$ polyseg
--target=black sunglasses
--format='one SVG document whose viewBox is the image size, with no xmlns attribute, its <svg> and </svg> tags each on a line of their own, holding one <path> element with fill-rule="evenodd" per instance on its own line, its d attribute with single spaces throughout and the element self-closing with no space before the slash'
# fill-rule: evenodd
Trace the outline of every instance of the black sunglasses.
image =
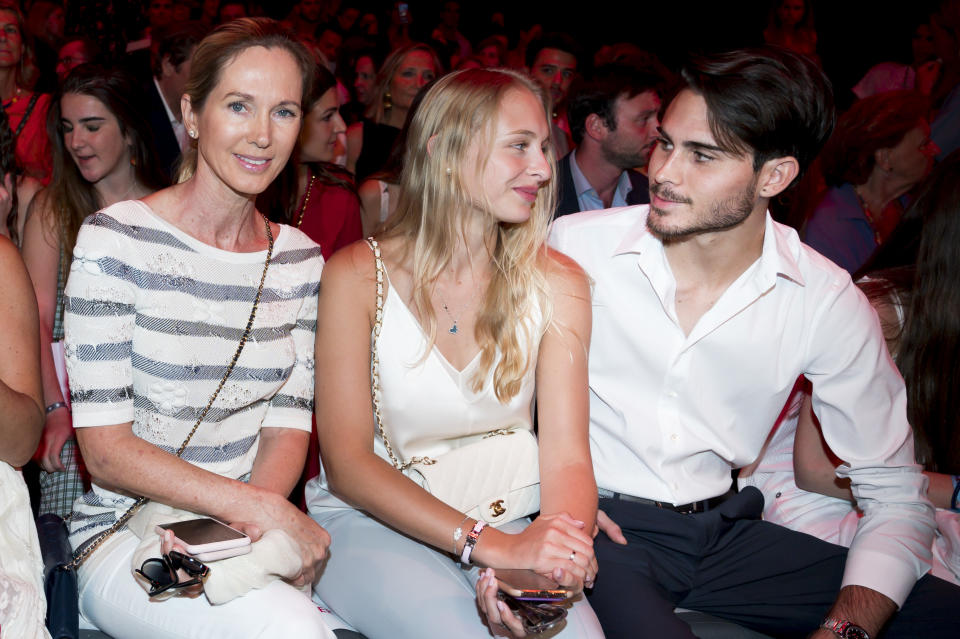
<svg viewBox="0 0 960 639">
<path fill-rule="evenodd" d="M 149 595 L 153 597 L 172 588 L 184 588 L 202 583 L 204 579 L 209 573 L 209 567 L 196 559 L 176 551 L 172 551 L 158 558 L 150 558 L 144 561 L 141 567 L 135 571 L 151 584 Z M 179 579 L 178 572 L 182 568 L 191 578 L 185 581 Z"/>
<path fill-rule="evenodd" d="M 539 634 L 552 629 L 563 621 L 567 614 L 567 608 L 551 603 L 538 603 L 533 601 L 521 600 L 516 599 L 501 591 L 497 595 L 500 600 L 505 602 L 510 610 L 514 612 L 520 617 L 524 630 L 529 634 Z"/>
</svg>

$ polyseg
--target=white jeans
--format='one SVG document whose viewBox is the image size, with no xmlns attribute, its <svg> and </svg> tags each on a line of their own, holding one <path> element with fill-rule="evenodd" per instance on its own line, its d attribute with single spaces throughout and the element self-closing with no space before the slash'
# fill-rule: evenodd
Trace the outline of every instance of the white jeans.
<svg viewBox="0 0 960 639">
<path fill-rule="evenodd" d="M 370 639 L 451 639 L 490 638 L 490 632 L 477 606 L 474 585 L 479 576 L 479 568 L 463 569 L 447 555 L 387 527 L 357 510 L 332 508 L 311 514 L 331 535 L 330 557 L 314 591 L 338 615 Z M 596 616 L 584 597 L 580 594 L 569 611 L 565 626 L 555 636 L 564 639 L 602 639 L 603 633 Z M 500 528 L 516 534 L 530 522 L 519 519 Z"/>
<path fill-rule="evenodd" d="M 241 639 L 292 637 L 298 639 L 335 639 L 314 603 L 301 592 L 284 582 L 277 580 L 260 590 L 254 590 L 223 605 L 213 606 L 202 596 L 194 598 L 175 597 L 162 601 L 151 601 L 147 593 L 135 580 L 130 565 L 132 555 L 140 540 L 127 530 L 115 534 L 84 563 L 79 572 L 79 599 L 81 613 L 101 630 L 116 639 L 216 639 L 220 638 Z"/>
</svg>

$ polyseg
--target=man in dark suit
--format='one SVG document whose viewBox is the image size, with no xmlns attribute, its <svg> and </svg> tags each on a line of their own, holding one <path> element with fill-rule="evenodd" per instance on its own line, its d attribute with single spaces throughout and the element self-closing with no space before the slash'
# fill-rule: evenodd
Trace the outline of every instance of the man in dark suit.
<svg viewBox="0 0 960 639">
<path fill-rule="evenodd" d="M 149 110 L 147 116 L 149 125 L 152 131 L 161 171 L 172 179 L 183 148 L 187 147 L 189 138 L 182 122 L 180 102 L 190 70 L 190 61 L 196 46 L 205 35 L 206 29 L 197 23 L 188 23 L 180 27 L 157 33 L 158 42 L 152 57 L 152 75 L 144 84 Z"/>
<path fill-rule="evenodd" d="M 634 169 L 645 167 L 658 135 L 661 78 L 650 72 L 623 65 L 609 65 L 597 69 L 592 78 L 571 88 L 567 110 L 572 136 L 578 147 L 559 162 L 558 170 L 559 198 L 555 217 L 580 211 L 649 203 L 648 178 Z"/>
</svg>

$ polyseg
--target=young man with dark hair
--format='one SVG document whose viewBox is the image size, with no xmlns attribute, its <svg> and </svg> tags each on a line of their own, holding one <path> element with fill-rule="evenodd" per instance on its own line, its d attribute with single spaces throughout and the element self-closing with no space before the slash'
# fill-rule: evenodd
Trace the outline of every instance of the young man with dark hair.
<svg viewBox="0 0 960 639">
<path fill-rule="evenodd" d="M 661 78 L 655 74 L 624 65 L 608 65 L 597 69 L 588 81 L 574 81 L 567 109 L 567 116 L 576 149 L 560 160 L 557 173 L 559 196 L 556 217 L 582 211 L 645 203 L 649 202 L 647 177 L 632 169 L 646 166 L 657 136 Z"/>
<path fill-rule="evenodd" d="M 591 446 L 605 530 L 594 542 L 600 570 L 590 598 L 608 637 L 692 637 L 691 629 L 672 612 L 676 606 L 706 612 L 776 636 L 874 638 L 885 626 L 887 637 L 953 636 L 960 589 L 928 575 L 934 520 L 923 476 L 915 463 L 903 383 L 888 355 L 876 315 L 845 272 L 800 243 L 795 232 L 772 221 L 766 204 L 794 182 L 829 135 L 834 121 L 831 88 L 820 70 L 798 55 L 767 48 L 739 51 L 695 62 L 684 74 L 686 86 L 667 107 L 649 166 L 651 204 L 565 216 L 555 223 L 550 243 L 577 260 L 593 280 L 593 335 L 590 346 Z M 849 480 L 864 514 L 850 551 L 759 520 L 763 497 L 753 487 L 731 496 L 731 470 L 754 461 L 799 375 L 812 380 L 814 409 L 832 451 L 845 462 L 836 472 Z"/>
</svg>

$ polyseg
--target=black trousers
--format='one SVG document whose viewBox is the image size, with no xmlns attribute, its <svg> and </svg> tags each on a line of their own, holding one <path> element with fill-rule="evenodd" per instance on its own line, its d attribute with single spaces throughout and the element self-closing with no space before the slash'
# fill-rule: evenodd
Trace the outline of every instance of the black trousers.
<svg viewBox="0 0 960 639">
<path fill-rule="evenodd" d="M 601 533 L 594 542 L 600 570 L 589 599 L 609 639 L 654 637 L 693 638 L 690 628 L 672 612 L 676 606 L 701 611 L 776 637 L 806 637 L 818 627 L 838 595 L 848 549 L 760 520 L 764 498 L 756 488 L 749 487 L 711 511 L 688 516 L 642 504 L 602 498 L 599 506 L 621 527 L 629 545 L 618 546 Z M 926 574 L 918 581 L 901 610 L 890 621 L 882 634 L 884 638 L 960 637 L 960 587 Z"/>
</svg>

